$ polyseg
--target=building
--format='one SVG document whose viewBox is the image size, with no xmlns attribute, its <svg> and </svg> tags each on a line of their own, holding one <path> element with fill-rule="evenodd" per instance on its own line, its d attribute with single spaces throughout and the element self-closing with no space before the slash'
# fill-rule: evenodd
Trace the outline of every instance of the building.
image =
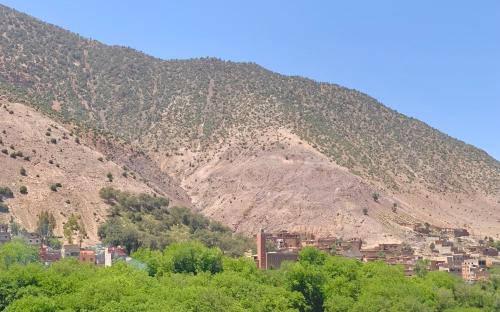
<svg viewBox="0 0 500 312">
<path fill-rule="evenodd" d="M 448 256 L 446 257 L 447 261 L 447 265 L 449 269 L 450 272 L 461 273 L 462 269 L 462 265 L 464 261 L 468 258 L 465 254 L 460 253 L 456 253 Z"/>
<path fill-rule="evenodd" d="M 358 238 L 352 238 L 348 240 L 346 240 L 340 239 L 336 240 L 335 245 L 336 251 L 339 255 L 340 254 L 344 251 L 355 249 L 360 250 L 362 245 L 362 240 Z"/>
<path fill-rule="evenodd" d="M 96 264 L 96 252 L 93 250 L 80 250 L 79 257 L 79 261 L 83 263 L 94 264 Z"/>
<path fill-rule="evenodd" d="M 257 267 L 261 269 L 266 269 L 267 265 L 266 260 L 267 260 L 266 253 L 266 235 L 263 229 L 261 229 L 257 234 L 256 240 L 257 246 Z"/>
<path fill-rule="evenodd" d="M 486 260 L 482 259 L 468 259 L 463 262 L 462 267 L 462 278 L 466 281 L 472 282 L 487 279 L 488 275 L 486 269 Z"/>
<path fill-rule="evenodd" d="M 266 234 L 262 228 L 256 235 L 257 250 L 257 254 L 254 259 L 258 268 L 265 270 L 270 269 L 279 269 L 283 261 L 296 261 L 298 258 L 298 249 L 301 245 L 300 236 L 293 233 L 281 232 L 276 235 L 271 235 L 269 239 L 267 234 Z M 282 250 L 271 252 L 267 252 L 266 247 L 266 242 L 269 240 L 273 242 L 277 242 L 277 247 L 282 245 Z"/>
<path fill-rule="evenodd" d="M 483 249 L 483 255 L 486 256 L 495 257 L 499 255 L 499 253 L 497 249 L 492 247 L 488 247 Z"/>
<path fill-rule="evenodd" d="M 47 265 L 52 263 L 61 259 L 61 250 L 56 250 L 44 245 L 42 245 L 39 250 L 39 260 Z"/>
<path fill-rule="evenodd" d="M 266 234 L 266 241 L 270 241 L 274 245 L 276 249 L 280 250 L 287 249 L 297 249 L 301 248 L 301 238 L 299 233 L 292 233 L 285 231 L 281 231 L 273 234 Z"/>
<path fill-rule="evenodd" d="M 11 239 L 11 234 L 8 232 L 0 232 L 0 244 L 2 244 L 10 241 Z"/>
<path fill-rule="evenodd" d="M 125 261 L 127 257 L 127 255 L 126 251 L 123 247 L 119 246 L 115 247 L 109 247 L 105 249 L 104 258 L 104 265 L 106 266 L 110 266 L 115 262 L 118 260 L 122 260 Z"/>
<path fill-rule="evenodd" d="M 326 252 L 331 253 L 336 251 L 336 243 L 337 239 L 334 237 L 325 237 L 323 238 L 319 238 L 314 242 L 316 242 L 314 246 L 315 247 L 321 250 Z"/>
<path fill-rule="evenodd" d="M 0 223 L 0 233 L 6 233 L 8 232 L 8 228 L 9 228 L 8 224 L 6 224 Z"/>
<path fill-rule="evenodd" d="M 466 229 L 462 228 L 457 228 L 453 230 L 454 234 L 454 235 L 456 238 L 461 237 L 467 236 L 471 235 L 469 233 Z"/>
<path fill-rule="evenodd" d="M 41 245 L 41 238 L 37 233 L 33 233 L 30 232 L 23 234 L 25 242 L 30 245 L 34 246 L 38 246 Z"/>
<path fill-rule="evenodd" d="M 279 269 L 284 261 L 297 261 L 298 259 L 298 252 L 294 251 L 280 251 L 276 252 L 266 252 L 266 262 L 265 260 L 266 265 L 265 269 Z"/>
<path fill-rule="evenodd" d="M 11 235 L 8 231 L 8 225 L 6 224 L 1 224 L 0 222 L 0 244 L 2 244 L 10 241 L 11 239 Z"/>
<path fill-rule="evenodd" d="M 79 258 L 80 252 L 80 247 L 77 245 L 63 245 L 63 246 L 61 250 L 61 257 L 64 258 Z"/>
</svg>

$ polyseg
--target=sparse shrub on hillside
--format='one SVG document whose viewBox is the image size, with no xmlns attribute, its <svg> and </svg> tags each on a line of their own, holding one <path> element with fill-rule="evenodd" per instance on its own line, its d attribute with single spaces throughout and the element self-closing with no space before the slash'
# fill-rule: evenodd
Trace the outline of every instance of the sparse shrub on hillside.
<svg viewBox="0 0 500 312">
<path fill-rule="evenodd" d="M 46 132 L 45 135 L 47 136 L 51 136 L 51 132 Z"/>
<path fill-rule="evenodd" d="M 60 183 L 55 183 L 50 185 L 50 189 L 54 192 L 57 192 L 58 190 L 58 188 L 62 187 L 62 184 Z"/>
<path fill-rule="evenodd" d="M 55 138 L 51 138 L 50 142 L 53 144 L 57 144 L 57 139 Z"/>
<path fill-rule="evenodd" d="M 109 182 L 113 182 L 113 177 L 112 173 L 108 172 L 106 176 L 107 176 Z"/>
<path fill-rule="evenodd" d="M 78 144 L 80 144 L 80 140 L 77 136 L 75 139 L 75 143 Z"/>
<path fill-rule="evenodd" d="M 122 176 L 125 178 L 129 177 L 128 176 L 128 174 L 125 170 L 123 173 L 122 171 Z"/>
<path fill-rule="evenodd" d="M 393 203 L 392 208 L 392 212 L 394 213 L 398 212 L 397 211 L 398 204 L 397 203 Z"/>
<path fill-rule="evenodd" d="M 6 203 L 0 201 L 0 213 L 7 213 L 9 212 L 9 208 Z"/>
<path fill-rule="evenodd" d="M 8 198 L 12 198 L 14 197 L 14 193 L 12 191 L 9 187 L 0 187 L 0 201 L 4 201 L 3 200 Z"/>
<path fill-rule="evenodd" d="M 13 151 L 10 155 L 11 158 L 16 159 L 18 157 L 23 157 L 23 153 L 20 151 Z"/>
<path fill-rule="evenodd" d="M 378 203 L 380 195 L 378 195 L 380 194 L 376 192 L 372 194 L 372 197 L 374 201 Z"/>
<path fill-rule="evenodd" d="M 20 190 L 19 190 L 21 194 L 27 194 L 28 192 L 28 191 L 27 187 L 23 185 L 23 186 L 20 187 Z"/>
<path fill-rule="evenodd" d="M 20 175 L 25 176 L 27 176 L 27 173 L 25 168 L 23 167 L 21 167 L 20 170 Z"/>
<path fill-rule="evenodd" d="M 29 156 L 25 156 L 23 159 L 26 161 L 30 161 L 30 157 Z"/>
<path fill-rule="evenodd" d="M 8 150 L 6 149 L 2 149 L 1 153 L 2 152 L 4 154 L 8 155 Z"/>
<path fill-rule="evenodd" d="M 104 160 L 103 157 L 98 157 L 97 160 L 101 162 L 105 161 Z"/>
<path fill-rule="evenodd" d="M 364 207 L 362 210 L 363 214 L 364 215 L 368 215 L 368 208 Z"/>
<path fill-rule="evenodd" d="M 51 159 L 49 159 L 48 163 L 50 164 L 54 164 L 54 161 Z"/>
</svg>

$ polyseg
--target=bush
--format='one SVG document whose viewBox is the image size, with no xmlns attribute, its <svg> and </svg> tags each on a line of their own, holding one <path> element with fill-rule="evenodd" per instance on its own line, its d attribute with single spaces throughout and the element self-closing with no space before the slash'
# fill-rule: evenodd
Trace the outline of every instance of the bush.
<svg viewBox="0 0 500 312">
<path fill-rule="evenodd" d="M 8 207 L 5 203 L 1 202 L 0 203 L 0 213 L 7 213 L 9 212 L 9 208 Z"/>
<path fill-rule="evenodd" d="M 54 192 L 57 192 L 58 189 L 56 184 L 51 184 L 50 186 L 50 190 Z"/>
<path fill-rule="evenodd" d="M 27 194 L 28 192 L 27 187 L 23 185 L 23 186 L 20 187 L 20 193 L 23 194 Z"/>
<path fill-rule="evenodd" d="M 188 242 L 184 243 L 179 243 L 171 245 L 163 252 L 166 260 L 166 269 L 171 272 L 178 273 L 190 273 L 197 274 L 203 272 L 207 272 L 214 274 L 222 271 L 222 252 L 217 248 L 208 248 L 198 242 Z"/>
<path fill-rule="evenodd" d="M 9 187 L 0 187 L 0 201 L 1 201 L 7 198 L 13 198 L 14 196 L 13 192 L 12 191 Z"/>
<path fill-rule="evenodd" d="M 26 176 L 27 174 L 26 169 L 23 167 L 20 168 L 20 173 L 22 176 Z"/>
<path fill-rule="evenodd" d="M 111 182 L 113 181 L 113 175 L 109 172 L 108 171 L 107 175 L 106 175 L 110 183 Z"/>
<path fill-rule="evenodd" d="M 57 144 L 57 139 L 55 138 L 51 138 L 50 142 L 53 144 Z"/>
<path fill-rule="evenodd" d="M 366 207 L 362 209 L 363 215 L 368 215 L 368 207 L 367 209 Z"/>
</svg>

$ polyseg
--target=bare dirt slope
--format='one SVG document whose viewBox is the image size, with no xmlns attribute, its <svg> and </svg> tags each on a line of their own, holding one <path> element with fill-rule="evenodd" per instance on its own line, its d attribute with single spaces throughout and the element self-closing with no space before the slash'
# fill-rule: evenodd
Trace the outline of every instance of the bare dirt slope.
<svg viewBox="0 0 500 312">
<path fill-rule="evenodd" d="M 75 142 L 76 137 L 67 129 L 25 105 L 1 101 L 0 106 L 0 137 L 2 141 L 0 149 L 7 150 L 8 154 L 0 153 L 0 186 L 8 186 L 14 193 L 14 198 L 6 201 L 10 209 L 10 213 L 0 213 L 0 222 L 7 222 L 12 217 L 30 231 L 36 228 L 37 214 L 44 210 L 52 212 L 57 220 L 57 233 L 62 235 L 62 225 L 72 213 L 81 215 L 90 239 L 87 243 L 97 241 L 97 225 L 105 220 L 107 206 L 100 199 L 98 193 L 102 187 L 109 186 L 135 192 L 152 192 L 151 188 L 129 174 L 127 178 L 121 176 L 125 169 L 111 161 L 106 160 L 106 156 L 84 145 Z M 50 189 L 50 184 L 61 183 L 62 187 L 55 192 Z M 24 156 L 13 158 L 9 155 L 17 151 L 21 151 Z M 20 186 L 26 186 L 29 192 L 24 195 L 19 192 Z M 113 182 L 108 182 L 107 173 L 113 174 Z M 26 177 L 20 174 L 21 167 L 26 169 Z M 56 139 L 55 144 L 50 141 Z M 30 160 L 25 160 L 26 155 Z"/>
<path fill-rule="evenodd" d="M 478 236 L 488 235 L 498 238 L 500 229 L 500 205 L 494 196 L 437 193 L 426 189 L 425 185 L 401 183 L 401 190 L 397 192 L 374 183 L 368 183 L 337 164 L 286 129 L 269 130 L 253 140 L 236 135 L 226 144 L 222 144 L 209 152 L 202 152 L 185 149 L 169 157 L 159 156 L 157 160 L 161 164 L 164 171 L 175 176 L 190 195 L 195 206 L 205 214 L 231 226 L 237 231 L 254 233 L 260 228 L 271 230 L 294 230 L 322 235 L 335 235 L 341 237 L 361 237 L 369 243 L 410 240 L 415 236 L 410 227 L 417 222 L 428 222 L 433 225 L 444 227 L 465 227 Z M 381 195 L 377 203 L 373 198 L 374 192 Z M 366 216 L 363 209 L 367 208 Z M 242 144 L 243 141 L 252 143 Z"/>
</svg>

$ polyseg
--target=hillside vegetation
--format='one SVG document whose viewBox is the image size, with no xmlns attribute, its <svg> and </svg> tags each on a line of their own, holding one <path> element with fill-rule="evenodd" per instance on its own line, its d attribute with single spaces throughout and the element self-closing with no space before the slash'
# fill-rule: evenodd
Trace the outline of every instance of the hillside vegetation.
<svg viewBox="0 0 500 312">
<path fill-rule="evenodd" d="M 138 174 L 148 186 L 187 207 L 192 208 L 240 232 L 253 233 L 260 228 L 276 230 L 282 229 L 383 241 L 410 238 L 407 226 L 420 221 L 443 227 L 465 227 L 478 236 L 500 237 L 500 163 L 479 149 L 452 138 L 421 122 L 398 113 L 363 93 L 336 85 L 277 74 L 251 63 L 236 63 L 211 58 L 184 60 L 160 60 L 129 48 L 105 45 L 40 21 L 0 5 L 0 93 L 8 103 L 22 102 L 70 128 L 90 146 L 118 165 L 127 167 Z M 123 180 L 119 173 L 112 173 L 115 181 Z M 12 119 L 7 109 L 2 117 Z M 380 194 L 380 200 L 374 201 L 371 196 Z M 398 211 L 390 210 L 395 203 Z"/>
<path fill-rule="evenodd" d="M 417 120 L 406 117 L 382 105 L 365 94 L 336 85 L 316 82 L 304 78 L 283 76 L 269 71 L 255 64 L 226 62 L 215 59 L 201 59 L 181 61 L 165 61 L 148 56 L 131 49 L 104 45 L 96 41 L 86 39 L 2 6 L 0 13 L 0 80 L 3 91 L 18 99 L 24 99 L 67 120 L 75 120 L 145 144 L 147 148 L 174 151 L 187 146 L 203 149 L 228 139 L 231 130 L 247 134 L 246 140 L 252 140 L 262 129 L 286 127 L 339 164 L 366 178 L 397 188 L 399 182 L 423 182 L 431 189 L 439 191 L 484 192 L 497 193 L 500 183 L 500 163 L 482 151 L 449 137 Z"/>
<path fill-rule="evenodd" d="M 247 251 L 255 249 L 253 240 L 234 233 L 229 228 L 217 222 L 211 221 L 199 213 L 195 213 L 184 207 L 169 207 L 169 200 L 163 197 L 144 193 L 140 194 L 135 194 L 118 190 L 111 187 L 107 187 L 100 190 L 100 197 L 110 205 L 108 220 L 100 226 L 98 233 L 103 243 L 115 246 L 125 246 L 129 253 L 141 247 L 146 247 L 156 249 L 162 249 L 171 244 L 193 240 L 200 240 L 210 247 L 219 247 L 225 254 L 233 256 L 241 256 Z"/>
</svg>

